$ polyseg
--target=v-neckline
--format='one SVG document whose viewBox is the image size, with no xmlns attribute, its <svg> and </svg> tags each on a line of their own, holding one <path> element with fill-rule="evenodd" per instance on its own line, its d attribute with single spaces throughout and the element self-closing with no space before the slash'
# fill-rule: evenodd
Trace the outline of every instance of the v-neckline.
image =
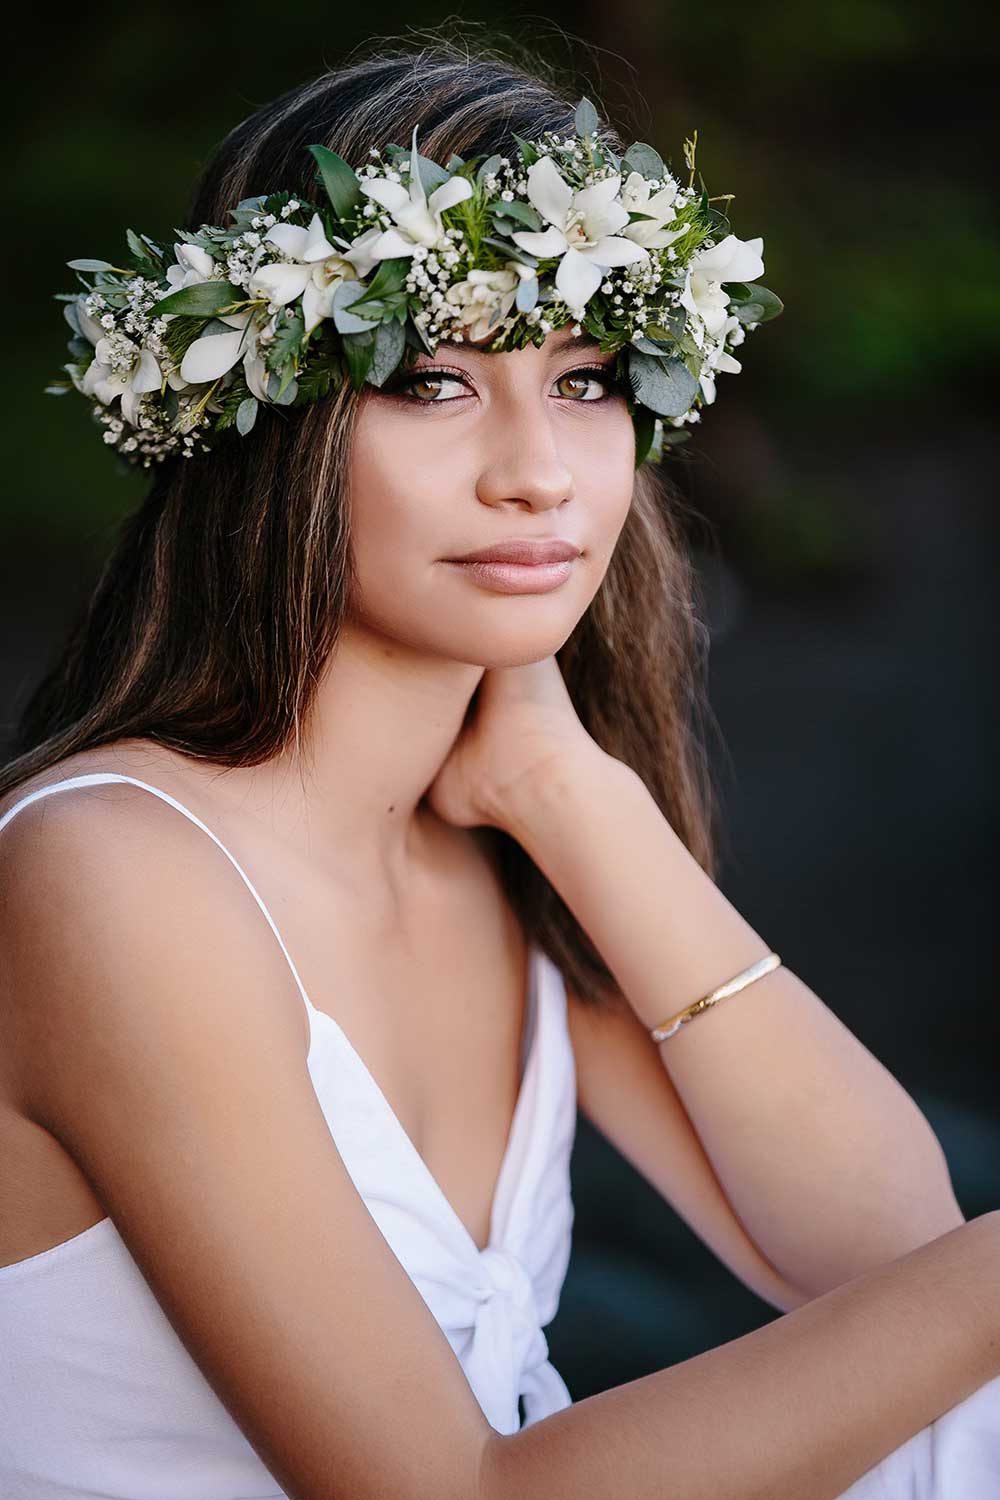
<svg viewBox="0 0 1000 1500">
<path fill-rule="evenodd" d="M 480 1247 L 399 1118 L 380 1085 L 341 1025 L 331 1014 L 308 1002 L 314 1023 L 317 1018 L 331 1028 L 336 1037 L 353 1058 L 368 1087 L 381 1105 L 394 1132 L 430 1190 L 465 1243 L 479 1257 L 498 1246 L 498 1218 L 501 1195 L 526 1106 L 528 1077 L 538 1053 L 541 1024 L 541 951 L 534 939 L 527 938 L 527 985 L 525 997 L 525 1024 L 530 1030 L 519 1086 L 506 1141 L 497 1173 L 490 1207 L 487 1245 Z"/>
</svg>

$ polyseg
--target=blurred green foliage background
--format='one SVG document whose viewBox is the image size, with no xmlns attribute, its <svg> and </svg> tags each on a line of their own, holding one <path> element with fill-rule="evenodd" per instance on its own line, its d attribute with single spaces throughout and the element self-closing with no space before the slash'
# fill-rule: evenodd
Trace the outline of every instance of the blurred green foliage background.
<svg viewBox="0 0 1000 1500">
<path fill-rule="evenodd" d="M 697 163 L 711 194 L 735 193 L 728 211 L 740 238 L 764 237 L 765 283 L 785 301 L 785 313 L 742 346 L 743 373 L 725 376 L 672 472 L 686 500 L 712 638 L 710 693 L 723 744 L 714 750 L 729 842 L 721 884 L 738 908 L 915 1096 L 939 1134 L 966 1215 L 1000 1205 L 1000 1132 L 995 1061 L 1000 1032 L 993 986 L 990 889 L 996 820 L 991 661 L 995 535 L 993 403 L 987 380 L 1000 334 L 996 177 L 990 127 L 998 57 L 993 17 L 962 0 L 943 6 L 903 0 L 846 0 L 824 7 L 785 4 L 561 3 L 541 11 L 470 3 L 459 12 L 381 3 L 377 34 L 416 45 L 450 26 L 467 39 L 532 38 L 631 138 L 650 140 L 680 174 L 683 138 L 698 128 Z M 127 225 L 169 243 L 197 171 L 218 138 L 266 99 L 340 61 L 369 38 L 373 12 L 254 0 L 200 7 L 149 0 L 140 8 L 21 16 L 26 38 L 8 77 L 7 314 L 12 353 L 0 370 L 7 476 L 0 516 L 0 713 L 8 726 L 94 580 L 116 520 L 139 500 L 145 481 L 118 476 L 80 397 L 41 394 L 62 363 L 67 329 L 52 293 L 74 288 L 65 260 L 119 255 Z M 696 1353 L 773 1315 L 720 1266 L 667 1206 L 581 1121 L 573 1172 L 578 1211 L 573 1265 L 549 1342 L 575 1397 Z"/>
</svg>

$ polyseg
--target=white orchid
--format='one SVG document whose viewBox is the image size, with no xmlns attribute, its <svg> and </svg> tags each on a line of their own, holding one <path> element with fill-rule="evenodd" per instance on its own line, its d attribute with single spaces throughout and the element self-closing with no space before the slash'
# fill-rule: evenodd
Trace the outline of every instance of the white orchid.
<svg viewBox="0 0 1000 1500">
<path fill-rule="evenodd" d="M 717 337 L 729 314 L 729 298 L 721 283 L 753 281 L 764 273 L 764 265 L 761 256 L 763 240 L 760 236 L 744 242 L 730 233 L 715 246 L 696 250 L 687 265 L 684 288 L 679 301 L 693 316 L 689 323 L 693 335 L 700 346 L 702 342 L 700 323 L 711 337 Z"/>
<path fill-rule="evenodd" d="M 171 293 L 185 287 L 213 279 L 216 263 L 208 252 L 199 246 L 183 242 L 175 242 L 174 247 L 176 263 L 166 268 L 165 277 L 169 284 Z"/>
<path fill-rule="evenodd" d="M 315 212 L 307 228 L 286 223 L 275 224 L 264 237 L 287 255 L 287 260 L 258 265 L 251 273 L 246 290 L 251 297 L 263 298 L 280 307 L 301 296 L 305 331 L 310 334 L 322 318 L 330 315 L 333 292 L 341 282 L 357 280 L 369 269 L 371 262 L 365 247 L 356 243 L 344 251 L 328 243 L 320 215 Z"/>
<path fill-rule="evenodd" d="M 416 140 L 418 128 L 414 126 L 407 186 L 384 177 L 361 176 L 358 181 L 361 191 L 388 210 L 396 227 L 374 232 L 369 252 L 375 260 L 411 256 L 418 245 L 433 249 L 444 237 L 443 211 L 472 196 L 474 189 L 469 178 L 453 175 L 427 195 L 419 172 Z"/>
<path fill-rule="evenodd" d="M 516 231 L 511 237 L 519 247 L 540 258 L 560 257 L 555 279 L 556 288 L 570 308 L 580 310 L 599 287 L 608 268 L 648 259 L 648 251 L 632 239 L 620 237 L 616 232 L 628 224 L 628 212 L 617 199 L 622 178 L 617 173 L 576 191 L 564 180 L 551 156 L 541 156 L 527 170 L 527 191 L 529 199 L 549 227 L 542 232 Z"/>
<path fill-rule="evenodd" d="M 621 234 L 649 250 L 666 248 L 686 232 L 686 224 L 673 231 L 666 230 L 664 226 L 675 221 L 677 217 L 675 202 L 679 188 L 677 183 L 671 176 L 663 188 L 652 194 L 649 180 L 633 170 L 626 179 L 620 195 L 622 206 L 628 211 L 649 216 L 626 225 L 622 229 Z"/>
<path fill-rule="evenodd" d="M 179 372 L 183 381 L 196 384 L 214 381 L 226 373 L 242 358 L 246 384 L 254 396 L 263 401 L 268 399 L 266 388 L 268 376 L 264 356 L 268 325 L 261 326 L 252 308 L 240 313 L 221 316 L 218 320 L 235 329 L 232 333 L 203 334 L 189 345 L 181 362 Z"/>
<path fill-rule="evenodd" d="M 532 268 L 509 261 L 508 268 L 490 271 L 472 268 L 464 280 L 452 284 L 445 293 L 445 301 L 457 309 L 453 322 L 469 342 L 477 342 L 492 335 L 515 301 L 519 282 L 534 275 Z"/>
<path fill-rule="evenodd" d="M 96 342 L 94 358 L 76 387 L 85 395 L 92 396 L 106 406 L 120 396 L 122 414 L 131 425 L 137 426 L 139 403 L 143 395 L 161 389 L 163 377 L 159 363 L 152 353 L 121 332 L 117 331 L 110 337 L 102 337 Z"/>
<path fill-rule="evenodd" d="M 720 330 L 718 340 L 703 351 L 699 380 L 705 404 L 712 404 L 716 399 L 715 376 L 717 372 L 739 373 L 742 369 L 742 363 L 726 351 L 725 346 L 727 342 L 737 345 L 743 341 L 745 332 L 738 318 L 733 314 L 728 317 Z"/>
</svg>

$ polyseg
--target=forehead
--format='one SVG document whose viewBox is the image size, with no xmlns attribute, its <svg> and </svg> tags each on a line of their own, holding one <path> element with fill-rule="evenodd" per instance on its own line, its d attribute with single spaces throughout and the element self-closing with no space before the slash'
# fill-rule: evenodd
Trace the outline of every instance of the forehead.
<svg viewBox="0 0 1000 1500">
<path fill-rule="evenodd" d="M 570 351 L 584 353 L 591 353 L 600 350 L 600 341 L 583 329 L 579 335 L 574 336 L 571 331 L 571 324 L 566 324 L 548 336 L 541 347 L 545 352 L 555 355 Z M 476 355 L 487 355 L 494 351 L 465 342 L 458 343 L 453 340 L 441 340 L 437 345 L 438 352 L 446 350 Z M 512 350 L 503 352 L 516 353 L 522 351 Z"/>
</svg>

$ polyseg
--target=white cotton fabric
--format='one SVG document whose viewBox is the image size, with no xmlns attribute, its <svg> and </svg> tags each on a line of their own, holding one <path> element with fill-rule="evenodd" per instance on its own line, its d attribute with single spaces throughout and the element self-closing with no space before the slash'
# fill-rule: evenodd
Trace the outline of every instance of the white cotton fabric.
<svg viewBox="0 0 1000 1500">
<path fill-rule="evenodd" d="M 30 792 L 0 818 L 0 831 L 28 802 L 73 787 L 128 781 L 161 797 L 203 829 L 231 861 L 250 890 L 285 954 L 309 1014 L 309 1073 L 335 1143 L 371 1215 L 445 1333 L 489 1422 L 503 1434 L 523 1426 L 571 1404 L 570 1392 L 550 1361 L 543 1327 L 554 1318 L 569 1259 L 573 1214 L 569 1167 L 576 1122 L 576 1082 L 562 974 L 537 944 L 532 943 L 526 1032 L 520 1091 L 495 1191 L 488 1248 L 481 1252 L 409 1138 L 378 1085 L 336 1021 L 311 1003 L 270 913 L 237 861 L 204 823 L 168 793 L 138 779 L 109 771 L 66 778 Z M 9 1500 L 281 1500 L 282 1492 L 177 1336 L 109 1216 L 68 1240 L 0 1270 L 0 1497 Z"/>
<path fill-rule="evenodd" d="M 522 1082 L 493 1204 L 489 1247 L 481 1253 L 425 1164 L 364 1063 L 334 1019 L 311 1004 L 271 916 L 244 871 L 207 826 L 168 793 L 124 774 L 92 773 L 58 781 L 30 793 L 0 818 L 0 830 L 28 802 L 66 788 L 121 780 L 143 787 L 173 805 L 206 832 L 234 864 L 274 932 L 302 994 L 310 1023 L 309 1072 L 331 1133 L 368 1210 L 446 1334 L 489 1421 L 500 1433 L 518 1430 L 522 1396 L 526 1425 L 572 1403 L 569 1390 L 550 1362 L 543 1327 L 554 1318 L 569 1259 L 573 1215 L 569 1168 L 576 1118 L 576 1079 L 561 972 L 534 943 Z M 0 1270 L 0 1497 L 4 1500 L 286 1500 L 281 1491 L 181 1343 L 109 1217 L 59 1245 Z M 838 1500 L 1000 1500 L 1000 1376 L 924 1428 L 859 1479 Z M 669 1486 L 671 1426 L 664 1412 L 664 1483 Z"/>
</svg>

